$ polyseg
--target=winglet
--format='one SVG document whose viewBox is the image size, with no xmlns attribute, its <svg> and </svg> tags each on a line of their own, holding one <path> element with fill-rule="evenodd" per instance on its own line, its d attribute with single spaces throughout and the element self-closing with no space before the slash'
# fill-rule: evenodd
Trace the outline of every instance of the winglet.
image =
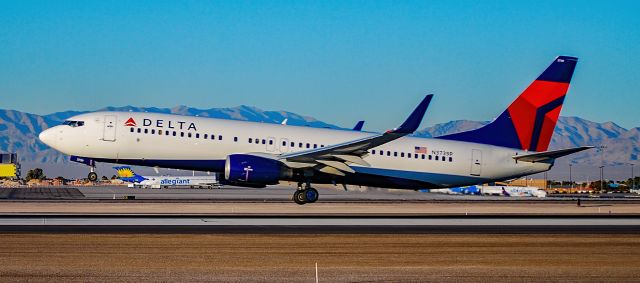
<svg viewBox="0 0 640 283">
<path fill-rule="evenodd" d="M 365 122 L 364 120 L 360 120 L 362 121 L 358 121 L 356 125 L 354 126 L 353 130 L 356 131 L 361 131 Z"/>
<path fill-rule="evenodd" d="M 406 134 L 410 134 L 416 131 L 420 124 L 423 118 L 433 96 L 433 94 L 429 94 L 424 98 L 411 114 L 401 126 L 389 132 L 393 133 Z"/>
</svg>

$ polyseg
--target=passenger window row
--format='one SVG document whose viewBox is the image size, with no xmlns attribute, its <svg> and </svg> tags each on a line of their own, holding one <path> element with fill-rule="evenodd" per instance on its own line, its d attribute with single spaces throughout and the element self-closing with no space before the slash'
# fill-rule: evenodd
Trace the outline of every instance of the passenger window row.
<svg viewBox="0 0 640 283">
<path fill-rule="evenodd" d="M 453 158 L 451 157 L 442 156 L 438 155 L 431 155 L 412 153 L 399 152 L 395 151 L 376 150 L 372 150 L 370 154 L 375 155 L 394 157 L 399 157 L 403 158 L 405 157 L 409 159 L 420 159 L 427 160 L 425 159 L 431 160 L 447 162 L 453 162 Z"/>
<path fill-rule="evenodd" d="M 159 130 L 153 129 L 143 128 L 135 128 L 131 127 L 130 130 L 131 133 L 147 134 L 163 136 L 184 137 L 190 138 L 214 140 L 223 140 L 223 135 L 207 134 L 193 133 L 189 132 L 185 133 L 185 132 L 172 131 L 157 129 Z M 233 140 L 237 142 L 237 136 Z"/>
<path fill-rule="evenodd" d="M 298 147 L 299 148 L 304 148 L 309 149 L 313 148 L 324 147 L 323 143 L 319 145 L 317 144 L 305 143 L 301 142 L 295 143 L 297 142 L 291 142 L 285 141 L 283 140 L 281 144 L 284 147 L 288 146 L 292 148 Z M 274 143 L 274 139 L 272 139 L 248 138 L 248 143 L 253 144 L 251 143 L 260 144 L 266 144 L 273 145 Z"/>
<path fill-rule="evenodd" d="M 223 140 L 223 135 L 208 134 L 204 134 L 187 132 L 172 131 L 157 129 L 139 128 L 135 128 L 131 127 L 130 130 L 131 133 L 147 134 L 165 136 L 183 137 L 200 139 L 219 140 Z M 274 145 L 275 143 L 274 139 L 248 138 L 248 143 L 255 144 L 270 145 Z M 324 145 L 313 144 L 309 143 L 303 143 L 301 142 L 297 144 L 299 148 L 306 148 L 308 149 L 313 148 L 324 147 Z M 296 147 L 296 142 L 290 142 L 290 147 Z M 282 145 L 287 146 L 288 142 L 283 140 Z M 238 142 L 238 137 L 234 137 L 233 140 L 234 142 Z"/>
<path fill-rule="evenodd" d="M 262 144 L 265 145 L 268 143 L 269 145 L 273 145 L 274 144 L 274 140 L 272 139 L 261 139 L 257 138 L 253 139 L 254 138 L 248 138 L 248 143 Z"/>
</svg>

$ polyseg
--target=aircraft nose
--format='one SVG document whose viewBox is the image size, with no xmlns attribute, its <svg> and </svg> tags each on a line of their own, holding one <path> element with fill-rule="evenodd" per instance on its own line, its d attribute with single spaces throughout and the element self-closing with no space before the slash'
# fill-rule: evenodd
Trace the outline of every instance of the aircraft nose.
<svg viewBox="0 0 640 283">
<path fill-rule="evenodd" d="M 39 137 L 40 141 L 47 145 L 51 147 L 53 147 L 56 139 L 55 138 L 56 133 L 55 132 L 52 128 L 45 130 L 39 134 Z"/>
</svg>

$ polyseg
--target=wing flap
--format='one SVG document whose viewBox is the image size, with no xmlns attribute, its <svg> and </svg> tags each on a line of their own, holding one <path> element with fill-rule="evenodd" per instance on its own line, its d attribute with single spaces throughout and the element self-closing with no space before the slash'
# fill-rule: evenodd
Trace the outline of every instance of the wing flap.
<svg viewBox="0 0 640 283">
<path fill-rule="evenodd" d="M 341 176 L 345 176 L 345 173 L 333 167 L 329 166 L 324 166 L 320 168 L 319 167 L 318 171 L 329 174 L 334 175 Z"/>
<path fill-rule="evenodd" d="M 366 167 L 370 167 L 370 164 L 360 157 L 355 155 L 346 155 L 338 154 L 332 156 L 336 158 L 342 160 L 346 162 L 350 162 L 356 164 L 366 166 Z"/>
<path fill-rule="evenodd" d="M 326 165 L 332 167 L 341 171 L 351 173 L 355 173 L 355 170 L 354 170 L 344 163 L 339 161 L 325 160 L 316 160 L 318 163 Z"/>
</svg>

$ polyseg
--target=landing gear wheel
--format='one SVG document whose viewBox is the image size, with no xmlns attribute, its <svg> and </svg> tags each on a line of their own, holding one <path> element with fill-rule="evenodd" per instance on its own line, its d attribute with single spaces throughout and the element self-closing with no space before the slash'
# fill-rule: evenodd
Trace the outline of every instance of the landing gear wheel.
<svg viewBox="0 0 640 283">
<path fill-rule="evenodd" d="M 88 175 L 88 179 L 93 182 L 97 181 L 98 180 L 98 176 L 97 173 L 93 172 L 90 172 Z"/>
<path fill-rule="evenodd" d="M 319 197 L 319 194 L 317 190 L 313 188 L 310 187 L 304 190 L 303 189 L 304 195 L 304 197 L 307 203 L 313 203 L 317 201 Z"/>
<path fill-rule="evenodd" d="M 300 205 L 304 205 L 306 202 L 304 195 L 305 195 L 303 190 L 298 190 L 294 192 L 293 198 L 294 202 Z"/>
</svg>

